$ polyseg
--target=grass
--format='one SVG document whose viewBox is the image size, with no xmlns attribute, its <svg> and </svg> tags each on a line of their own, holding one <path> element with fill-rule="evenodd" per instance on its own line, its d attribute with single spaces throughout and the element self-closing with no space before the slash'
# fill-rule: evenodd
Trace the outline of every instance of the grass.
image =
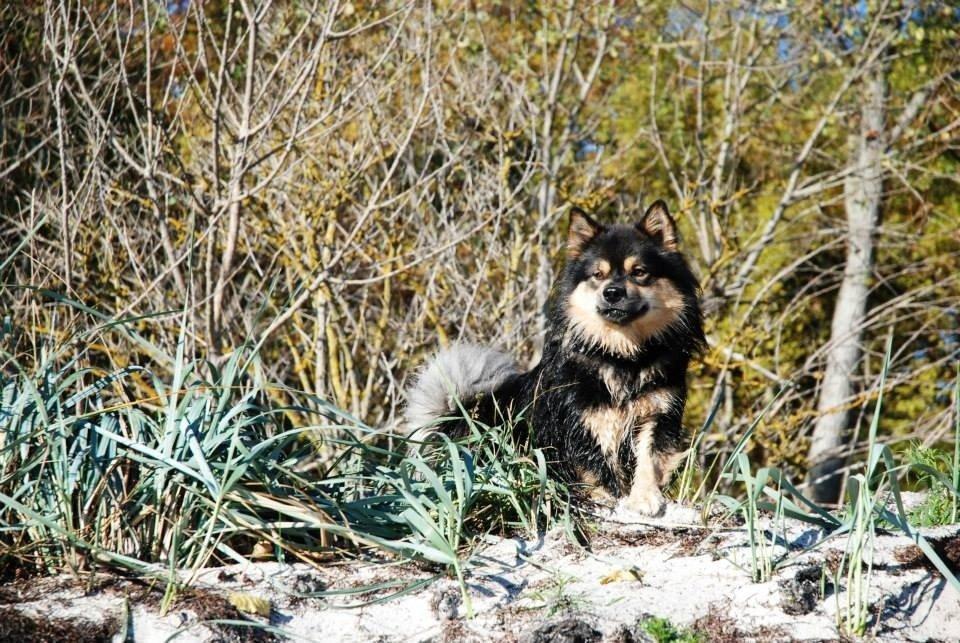
<svg viewBox="0 0 960 643">
<path fill-rule="evenodd" d="M 760 506 L 769 477 L 769 470 L 765 468 L 760 469 L 755 476 L 751 472 L 751 466 L 746 454 L 738 453 L 737 460 L 740 480 L 744 483 L 745 497 L 739 505 L 739 509 L 743 517 L 748 536 L 750 550 L 751 576 L 754 582 L 765 582 L 771 579 L 776 565 L 774 547 L 776 542 L 772 542 L 763 526 Z M 776 508 L 774 512 L 774 523 L 782 521 L 782 495 L 778 489 Z"/>
<path fill-rule="evenodd" d="M 954 588 L 960 591 L 960 582 L 917 529 L 916 514 L 907 515 L 901 495 L 900 479 L 912 472 L 936 487 L 944 498 L 931 494 L 925 504 L 934 502 L 938 510 L 934 518 L 938 525 L 956 521 L 954 510 L 960 490 L 956 481 L 960 473 L 960 373 L 954 393 L 954 454 L 952 462 L 944 455 L 931 456 L 928 451 L 917 452 L 903 464 L 898 464 L 891 449 L 878 441 L 887 378 L 893 346 L 891 334 L 888 340 L 878 388 L 878 395 L 867 437 L 867 459 L 860 472 L 851 475 L 847 482 L 843 507 L 838 511 L 829 511 L 810 500 L 777 468 L 763 467 L 754 472 L 745 453 L 746 445 L 763 415 L 759 416 L 737 442 L 730 457 L 723 466 L 712 491 L 706 493 L 703 510 L 704 520 L 717 501 L 727 508 L 728 514 L 741 513 L 749 540 L 750 562 L 748 571 L 753 581 L 766 582 L 777 568 L 804 552 L 774 556 L 775 530 L 787 517 L 809 523 L 825 530 L 829 535 L 814 546 L 819 547 L 831 539 L 847 535 L 844 553 L 834 578 L 834 585 L 846 587 L 842 600 L 838 593 L 837 628 L 846 635 L 862 636 L 868 627 L 875 535 L 880 525 L 898 530 L 913 541 Z M 732 488 L 739 486 L 741 492 L 735 496 L 719 493 L 719 486 L 724 480 Z M 765 530 L 762 522 L 768 522 L 774 531 Z M 701 495 L 705 487 L 703 482 L 696 495 Z M 929 516 L 930 506 L 924 510 Z"/>
<path fill-rule="evenodd" d="M 908 449 L 905 457 L 910 471 L 916 476 L 920 487 L 927 490 L 927 495 L 923 502 L 911 511 L 910 517 L 914 524 L 922 526 L 933 526 L 957 523 L 960 518 L 960 365 L 958 371 L 953 392 L 954 437 L 952 455 L 943 450 L 914 443 Z"/>
<path fill-rule="evenodd" d="M 734 560 L 730 561 L 747 571 L 754 582 L 767 582 L 779 566 L 806 552 L 776 554 L 777 526 L 782 533 L 785 518 L 793 518 L 824 529 L 829 535 L 814 546 L 821 546 L 830 539 L 846 536 L 844 552 L 833 579 L 834 586 L 847 589 L 842 595 L 836 593 L 838 630 L 844 635 L 863 636 L 869 624 L 875 538 L 878 528 L 893 528 L 914 541 L 951 585 L 960 592 L 960 583 L 945 563 L 916 529 L 917 525 L 953 524 L 957 519 L 958 477 L 960 473 L 960 373 L 954 392 L 954 451 L 952 459 L 941 451 L 915 447 L 910 450 L 904 463 L 898 464 L 891 449 L 877 440 L 882 416 L 887 377 L 893 346 L 892 335 L 887 342 L 886 356 L 881 370 L 877 401 L 867 435 L 867 461 L 847 481 L 844 504 L 839 511 L 829 511 L 810 500 L 778 468 L 762 467 L 754 471 L 744 451 L 753 431 L 763 417 L 763 412 L 739 439 L 711 491 L 705 492 L 705 481 L 695 495 L 705 494 L 703 513 L 705 521 L 713 504 L 718 502 L 727 508 L 727 515 L 737 513 L 742 516 L 749 542 L 750 561 L 747 567 Z M 924 503 L 909 514 L 904 509 L 900 484 L 909 473 L 917 477 L 930 491 Z M 724 481 L 737 495 L 720 493 L 719 488 Z"/>
<path fill-rule="evenodd" d="M 204 566 L 247 561 L 257 543 L 269 543 L 280 557 L 311 562 L 330 554 L 422 560 L 452 574 L 464 588 L 464 577 L 477 537 L 488 531 L 534 533 L 557 520 L 569 520 L 567 490 L 547 476 L 543 454 L 514 445 L 509 427 L 474 426 L 473 434 L 459 444 L 445 438 L 414 455 L 404 441 L 390 438 L 314 396 L 289 392 L 295 403 L 282 409 L 267 405 L 266 383 L 257 378 L 256 355 L 237 350 L 222 367 L 182 361 L 182 350 L 174 357 L 173 377 L 166 382 L 144 367 L 132 366 L 104 374 L 51 351 L 33 365 L 25 365 L 8 352 L 0 388 L 0 577 L 21 573 L 53 573 L 65 568 L 78 575 L 96 566 L 119 568 L 166 581 L 165 608 Z M 302 473 L 303 464 L 314 461 L 317 442 L 330 446 L 337 455 L 314 475 Z M 295 428 L 286 420 L 292 412 L 313 422 Z"/>
<path fill-rule="evenodd" d="M 950 492 L 951 487 L 958 488 L 948 476 L 956 475 L 957 468 L 950 456 L 944 451 L 935 447 L 924 446 L 918 443 L 913 443 L 909 447 L 904 457 L 911 471 L 915 473 L 918 488 L 926 490 L 926 496 L 921 503 L 910 510 L 909 515 L 912 523 L 924 527 L 929 527 L 956 523 L 958 518 L 958 503 L 957 494 Z"/>
<path fill-rule="evenodd" d="M 649 617 L 639 623 L 639 628 L 657 643 L 705 643 L 707 639 L 703 635 L 693 631 L 676 626 L 667 619 L 659 617 Z"/>
<path fill-rule="evenodd" d="M 852 500 L 848 508 L 850 529 L 843 555 L 834 578 L 834 586 L 847 588 L 842 598 L 836 594 L 838 604 L 836 612 L 838 628 L 845 634 L 863 637 L 869 621 L 870 595 L 873 566 L 878 499 L 863 475 L 855 475 L 848 482 L 848 492 Z"/>
<path fill-rule="evenodd" d="M 558 571 L 554 571 L 551 578 L 541 586 L 530 591 L 528 595 L 533 604 L 531 608 L 540 611 L 549 618 L 558 614 L 581 611 L 591 604 L 582 592 L 573 592 L 570 587 L 579 580 L 575 577 Z"/>
<path fill-rule="evenodd" d="M 485 426 L 468 419 L 470 434 L 457 443 L 441 436 L 421 444 L 384 434 L 314 395 L 285 390 L 288 406 L 272 404 L 254 352 L 238 349 L 222 366 L 185 361 L 180 344 L 168 380 L 137 364 L 110 371 L 89 367 L 52 349 L 25 360 L 5 351 L 0 381 L 0 579 L 24 573 L 52 574 L 67 570 L 79 577 L 95 567 L 121 569 L 164 581 L 164 609 L 175 603 L 201 567 L 248 561 L 256 548 L 268 543 L 278 559 L 317 563 L 329 555 L 419 561 L 458 581 L 468 614 L 472 611 L 466 583 L 476 547 L 486 533 L 537 535 L 553 524 L 576 532 L 568 489 L 548 476 L 544 453 L 515 442 L 510 426 Z M 705 517 L 716 503 L 742 516 L 749 541 L 749 565 L 740 565 L 754 582 L 766 582 L 798 553 L 774 546 L 787 517 L 826 529 L 829 539 L 846 536 L 846 549 L 833 583 L 846 589 L 838 603 L 838 628 L 845 634 L 862 635 L 868 626 L 874 538 L 878 526 L 897 529 L 914 541 L 955 588 L 960 584 L 914 525 L 956 521 L 960 423 L 955 425 L 954 456 L 916 446 L 901 465 L 878 439 L 890 349 L 889 345 L 868 438 L 868 461 L 848 479 L 845 508 L 832 512 L 811 502 L 777 467 L 754 467 L 745 453 L 762 413 L 735 444 L 729 458 L 695 480 L 688 466 L 679 481 L 683 495 L 703 501 Z M 909 474 L 934 490 L 921 514 L 904 512 L 899 483 Z M 561 577 L 538 597 L 548 611 L 566 610 L 578 603 Z M 663 641 L 700 640 L 655 618 L 649 635 Z M 394 583 L 378 602 L 421 589 L 423 581 Z M 317 445 L 335 457 L 318 462 Z M 960 417 L 960 377 L 953 404 Z M 294 427 L 289 417 L 305 419 Z"/>
</svg>

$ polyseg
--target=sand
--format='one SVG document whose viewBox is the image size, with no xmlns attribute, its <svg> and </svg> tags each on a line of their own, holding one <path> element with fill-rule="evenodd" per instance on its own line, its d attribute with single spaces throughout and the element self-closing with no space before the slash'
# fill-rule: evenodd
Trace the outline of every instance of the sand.
<svg viewBox="0 0 960 643">
<path fill-rule="evenodd" d="M 192 589 L 162 616 L 159 599 L 163 588 L 101 574 L 83 585 L 62 577 L 15 583 L 0 591 L 0 639 L 43 640 L 102 640 L 111 631 L 113 640 L 194 642 L 199 641 L 291 639 L 309 641 L 650 641 L 639 624 L 652 616 L 668 619 L 677 628 L 696 628 L 706 640 L 731 641 L 837 640 L 849 632 L 839 627 L 852 594 L 847 578 L 834 578 L 848 541 L 801 522 L 788 521 L 776 530 L 777 543 L 767 546 L 772 567 L 770 577 L 754 583 L 747 530 L 735 525 L 704 527 L 696 511 L 671 504 L 663 518 L 648 520 L 616 512 L 599 516 L 588 549 L 573 543 L 556 530 L 535 539 L 486 537 L 471 560 L 466 577 L 472 616 L 456 581 L 437 568 L 380 561 L 351 561 L 314 568 L 303 563 L 254 563 L 201 570 Z M 960 594 L 930 566 L 907 537 L 890 532 L 875 535 L 872 575 L 866 585 L 867 626 L 861 638 L 889 641 L 960 641 Z M 960 526 L 923 530 L 957 569 L 960 558 Z M 227 599 L 239 593 L 241 607 L 253 597 L 269 600 L 269 617 L 239 611 Z M 211 623 L 225 619 L 238 624 Z"/>
</svg>

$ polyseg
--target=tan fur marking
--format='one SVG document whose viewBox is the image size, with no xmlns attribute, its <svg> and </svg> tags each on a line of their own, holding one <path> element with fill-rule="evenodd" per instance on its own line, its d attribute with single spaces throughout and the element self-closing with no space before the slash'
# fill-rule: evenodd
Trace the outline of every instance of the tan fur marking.
<svg viewBox="0 0 960 643">
<path fill-rule="evenodd" d="M 624 271 L 628 276 L 636 265 L 641 264 L 641 258 L 634 256 L 629 256 L 624 261 Z"/>
<path fill-rule="evenodd" d="M 624 479 L 629 472 L 620 471 L 618 454 L 623 441 L 634 438 L 637 455 L 637 470 L 634 474 L 634 485 L 638 476 L 642 477 L 641 486 L 648 477 L 654 480 L 654 486 L 659 485 L 661 465 L 652 450 L 653 417 L 667 411 L 676 401 L 675 392 L 670 389 L 660 389 L 646 394 L 630 404 L 622 406 L 608 406 L 597 408 L 584 412 L 581 419 L 585 427 L 595 438 L 608 462 L 619 478 Z M 666 476 L 672 471 L 676 464 L 672 464 Z"/>
<path fill-rule="evenodd" d="M 603 407 L 584 412 L 582 418 L 585 428 L 593 435 L 615 473 L 621 481 L 631 480 L 630 492 L 625 501 L 627 508 L 646 514 L 655 515 L 660 512 L 665 502 L 661 489 L 668 481 L 673 471 L 685 457 L 686 453 L 655 453 L 653 443 L 656 416 L 669 410 L 678 400 L 675 390 L 667 388 L 651 391 L 629 404 Z M 636 469 L 631 473 L 620 470 L 618 454 L 623 441 L 633 439 Z M 586 484 L 599 488 L 596 476 L 580 469 L 577 476 Z M 603 498 L 593 497 L 599 501 Z"/>
<path fill-rule="evenodd" d="M 621 470 L 618 454 L 621 443 L 631 435 L 636 423 L 636 418 L 631 407 L 603 407 L 584 412 L 581 419 L 585 427 L 595 438 L 614 473 L 622 481 L 629 480 L 627 472 Z"/>
<path fill-rule="evenodd" d="M 608 261 L 603 259 L 598 259 L 594 265 L 591 274 L 598 272 L 602 273 L 603 277 L 601 278 L 606 278 L 610 274 L 611 270 L 611 265 Z"/>
<path fill-rule="evenodd" d="M 604 454 L 609 458 L 615 457 L 620 445 L 634 426 L 636 418 L 633 407 L 602 407 L 583 412 L 582 419 L 584 425 L 596 439 Z"/>
<path fill-rule="evenodd" d="M 678 400 L 676 391 L 672 389 L 658 389 L 643 396 L 635 402 L 637 417 L 648 417 L 670 411 L 672 406 L 676 404 Z M 675 453 L 671 452 L 665 453 L 657 453 L 652 451 L 652 441 L 650 445 L 651 453 L 651 464 L 659 487 L 665 485 L 673 472 L 686 456 L 686 452 Z M 638 439 L 638 450 L 641 443 Z"/>
<path fill-rule="evenodd" d="M 682 294 L 666 279 L 658 279 L 652 285 L 640 288 L 650 307 L 648 312 L 629 324 L 624 326 L 608 322 L 597 311 L 598 298 L 596 289 L 588 281 L 580 282 L 568 299 L 568 315 L 572 334 L 611 352 L 626 356 L 633 354 L 643 342 L 661 332 L 677 319 L 682 311 L 684 304 Z"/>
<path fill-rule="evenodd" d="M 612 504 L 613 500 L 613 496 L 605 489 L 601 486 L 598 477 L 592 472 L 582 468 L 577 468 L 576 475 L 578 480 L 585 489 L 588 497 L 594 502 L 606 504 Z"/>
<path fill-rule="evenodd" d="M 645 339 L 654 336 L 665 329 L 677 319 L 683 310 L 684 303 L 682 294 L 666 279 L 657 279 L 652 284 L 641 289 L 650 306 L 650 311 L 630 324 L 636 335 Z"/>
<path fill-rule="evenodd" d="M 612 506 L 616 503 L 616 498 L 602 486 L 596 486 L 590 489 L 589 496 L 590 500 L 596 503 Z"/>
<path fill-rule="evenodd" d="M 687 450 L 675 453 L 662 453 L 654 455 L 654 463 L 658 476 L 658 483 L 661 488 L 668 483 L 674 471 L 685 459 L 687 455 Z"/>
<path fill-rule="evenodd" d="M 576 476 L 580 483 L 586 486 L 594 487 L 599 485 L 599 480 L 593 472 L 578 466 L 576 469 Z"/>
<path fill-rule="evenodd" d="M 626 500 L 626 506 L 632 510 L 649 515 L 657 515 L 661 510 L 665 501 L 659 486 L 659 477 L 653 452 L 653 426 L 649 424 L 641 428 L 637 434 L 635 446 L 636 466 L 630 492 Z"/>
<path fill-rule="evenodd" d="M 677 401 L 676 393 L 673 389 L 667 388 L 662 388 L 650 392 L 637 399 L 634 403 L 635 410 L 637 417 L 649 417 L 656 414 L 661 414 L 667 412 Z"/>
</svg>

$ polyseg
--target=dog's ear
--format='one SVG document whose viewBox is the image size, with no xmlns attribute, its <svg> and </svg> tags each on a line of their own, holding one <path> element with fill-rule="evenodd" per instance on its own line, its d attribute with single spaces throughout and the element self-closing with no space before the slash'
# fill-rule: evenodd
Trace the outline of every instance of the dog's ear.
<svg viewBox="0 0 960 643">
<path fill-rule="evenodd" d="M 581 209 L 577 207 L 573 207 L 570 212 L 570 218 L 567 248 L 567 256 L 571 259 L 575 259 L 579 257 L 586 246 L 603 228 L 603 226 L 591 218 Z"/>
<path fill-rule="evenodd" d="M 636 228 L 647 235 L 666 250 L 672 252 L 677 252 L 677 235 L 676 224 L 669 212 L 666 203 L 662 200 L 656 200 L 647 210 L 642 220 L 636 224 Z"/>
</svg>

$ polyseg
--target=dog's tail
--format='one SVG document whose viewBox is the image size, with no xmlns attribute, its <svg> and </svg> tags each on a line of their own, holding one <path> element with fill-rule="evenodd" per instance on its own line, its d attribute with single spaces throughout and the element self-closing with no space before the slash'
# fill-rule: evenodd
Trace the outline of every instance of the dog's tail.
<svg viewBox="0 0 960 643">
<path fill-rule="evenodd" d="M 464 400 L 478 394 L 494 391 L 509 377 L 520 372 L 517 364 L 513 357 L 503 352 L 472 344 L 457 344 L 442 351 L 421 371 L 414 384 L 407 392 L 404 433 L 410 435 L 438 418 L 458 413 L 457 399 Z"/>
</svg>

